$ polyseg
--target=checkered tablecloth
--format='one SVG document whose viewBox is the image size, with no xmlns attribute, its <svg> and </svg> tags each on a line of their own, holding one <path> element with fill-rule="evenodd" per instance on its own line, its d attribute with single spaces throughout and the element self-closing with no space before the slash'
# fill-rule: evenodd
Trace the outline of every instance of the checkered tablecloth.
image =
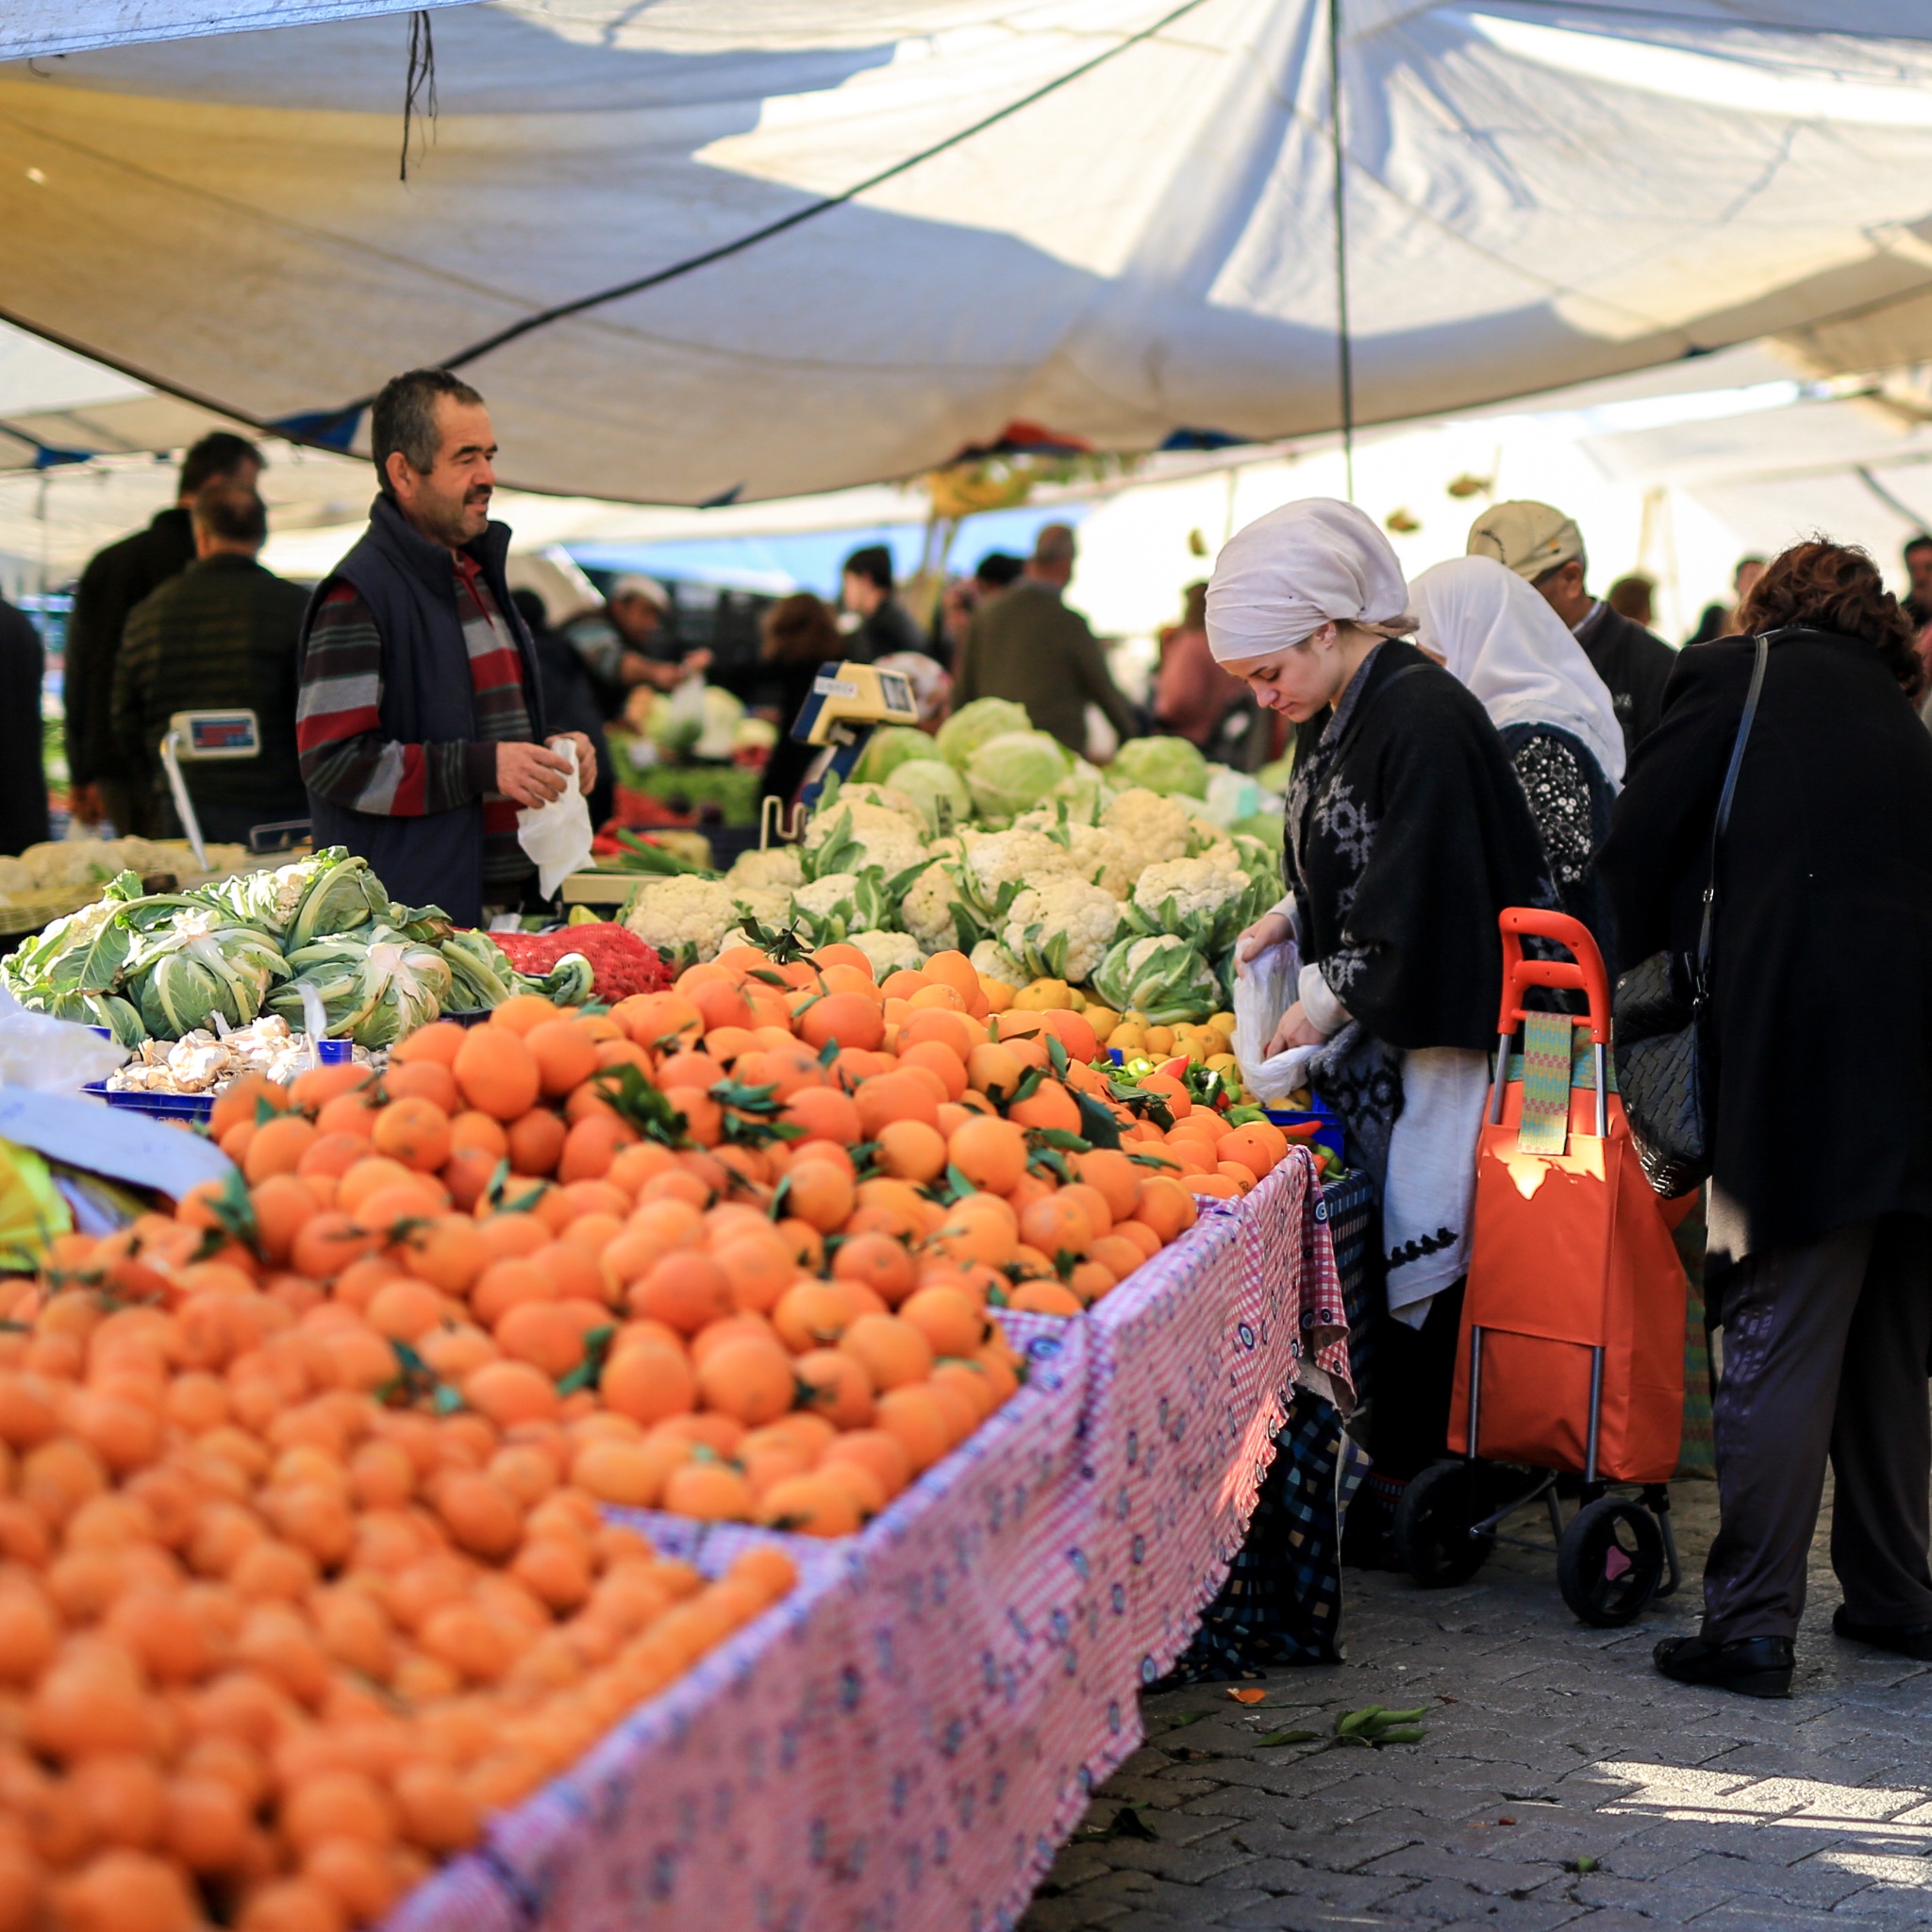
<svg viewBox="0 0 1932 1932">
<path fill-rule="evenodd" d="M 1140 1742 L 1137 1690 L 1178 1654 L 1238 1547 L 1303 1352 L 1345 1380 L 1346 1333 L 1326 1223 L 1306 1157 L 1294 1155 L 1241 1204 L 1206 1204 L 1198 1226 L 1080 1319 L 1008 1318 L 1032 1371 L 1021 1394 L 857 1537 L 837 1545 L 781 1537 L 802 1563 L 799 1590 L 620 1726 L 575 1771 L 497 1824 L 486 1845 L 423 1886 L 391 1918 L 393 1932 L 990 1932 L 1011 1925 L 1093 1790 Z M 662 1549 L 715 1568 L 758 1531 L 648 1516 L 643 1525 Z"/>
</svg>

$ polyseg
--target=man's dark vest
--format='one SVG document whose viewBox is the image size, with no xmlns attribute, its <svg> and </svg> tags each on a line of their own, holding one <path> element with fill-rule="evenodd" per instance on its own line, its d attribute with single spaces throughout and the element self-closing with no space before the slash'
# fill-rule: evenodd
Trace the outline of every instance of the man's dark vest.
<svg viewBox="0 0 1932 1932">
<path fill-rule="evenodd" d="M 379 495 L 372 508 L 369 528 L 311 598 L 303 627 L 303 656 L 320 602 L 338 581 L 351 585 L 371 611 L 381 642 L 379 719 L 384 741 L 405 744 L 478 740 L 469 658 L 457 608 L 456 572 L 448 550 L 416 533 L 386 496 Z M 408 905 L 439 904 L 459 925 L 475 925 L 482 908 L 483 810 L 480 800 L 442 812 L 413 816 L 365 813 L 330 801 L 309 791 L 315 846 L 341 844 L 367 860 L 392 898 Z M 510 531 L 494 521 L 464 550 L 476 563 L 520 653 L 525 703 L 537 742 L 545 736 L 541 680 L 531 641 L 510 600 L 504 569 Z"/>
</svg>

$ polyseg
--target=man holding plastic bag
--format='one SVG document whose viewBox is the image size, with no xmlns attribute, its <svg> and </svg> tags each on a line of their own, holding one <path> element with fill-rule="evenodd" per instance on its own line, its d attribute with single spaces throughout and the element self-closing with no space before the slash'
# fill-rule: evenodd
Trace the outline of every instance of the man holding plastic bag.
<svg viewBox="0 0 1932 1932">
<path fill-rule="evenodd" d="M 388 383 L 372 408 L 372 446 L 380 483 L 368 531 L 316 591 L 305 622 L 299 669 L 297 742 L 317 845 L 341 844 L 366 860 L 400 902 L 441 905 L 459 924 L 480 925 L 488 913 L 518 910 L 539 885 L 518 820 L 596 782 L 595 752 L 582 732 L 547 741 L 535 649 L 511 601 L 504 569 L 510 532 L 489 518 L 496 444 L 481 395 L 447 371 L 413 371 Z"/>
<path fill-rule="evenodd" d="M 1414 627 L 1405 578 L 1384 536 L 1362 512 L 1336 501 L 1290 504 L 1240 531 L 1222 551 L 1208 595 L 1208 636 L 1218 663 L 1246 680 L 1260 704 L 1303 724 L 1286 812 L 1284 864 L 1289 894 L 1238 941 L 1237 1049 L 1245 1086 L 1268 1101 L 1311 1082 L 1344 1122 L 1355 1158 L 1376 1187 L 1387 1317 L 1377 1326 L 1370 1446 L 1377 1466 L 1366 1495 L 1389 1516 L 1407 1479 L 1444 1453 L 1473 1192 L 1501 968 L 1497 918 L 1503 907 L 1552 903 L 1536 828 L 1498 734 L 1473 695 L 1405 639 Z"/>
</svg>

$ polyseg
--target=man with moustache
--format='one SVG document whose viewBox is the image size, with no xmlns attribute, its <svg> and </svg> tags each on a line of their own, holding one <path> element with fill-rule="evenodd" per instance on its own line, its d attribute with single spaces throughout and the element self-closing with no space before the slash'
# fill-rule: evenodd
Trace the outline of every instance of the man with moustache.
<svg viewBox="0 0 1932 1932">
<path fill-rule="evenodd" d="M 510 530 L 489 517 L 496 444 L 482 396 L 446 370 L 416 370 L 390 380 L 372 406 L 372 451 L 380 487 L 366 533 L 318 588 L 306 615 L 299 670 L 297 746 L 318 847 L 339 843 L 365 858 L 397 901 L 441 906 L 460 925 L 483 924 L 486 914 L 518 909 L 534 891 L 534 867 L 517 841 L 517 812 L 560 797 L 569 776 L 565 742 L 576 744 L 578 786 L 588 793 L 596 780 L 595 752 L 582 732 L 545 739 L 541 688 L 533 643 L 511 600 L 504 571 Z"/>
</svg>

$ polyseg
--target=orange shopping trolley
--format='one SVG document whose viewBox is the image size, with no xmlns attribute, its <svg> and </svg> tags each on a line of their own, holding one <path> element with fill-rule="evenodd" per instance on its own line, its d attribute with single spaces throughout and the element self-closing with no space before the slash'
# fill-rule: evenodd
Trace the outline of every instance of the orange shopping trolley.
<svg viewBox="0 0 1932 1932">
<path fill-rule="evenodd" d="M 1627 1623 L 1680 1581 L 1667 1488 L 1680 1446 L 1687 1284 L 1663 1211 L 1645 1178 L 1610 1076 L 1610 997 L 1601 956 L 1583 924 L 1557 913 L 1511 908 L 1500 914 L 1505 965 L 1497 1060 L 1489 1115 L 1479 1140 L 1472 1238 L 1449 1433 L 1453 1457 L 1425 1470 L 1407 1488 L 1394 1522 L 1395 1545 L 1407 1570 L 1424 1587 L 1448 1587 L 1474 1574 L 1498 1542 L 1556 1551 L 1560 1591 L 1579 1619 L 1605 1627 Z M 1523 1000 L 1530 988 L 1574 989 L 1586 994 L 1588 1018 L 1527 1010 Z M 1506 1530 L 1511 1517 L 1541 1506 L 1554 1545 Z M 1524 958 L 1524 936 L 1557 942 L 1572 958 Z"/>
</svg>

